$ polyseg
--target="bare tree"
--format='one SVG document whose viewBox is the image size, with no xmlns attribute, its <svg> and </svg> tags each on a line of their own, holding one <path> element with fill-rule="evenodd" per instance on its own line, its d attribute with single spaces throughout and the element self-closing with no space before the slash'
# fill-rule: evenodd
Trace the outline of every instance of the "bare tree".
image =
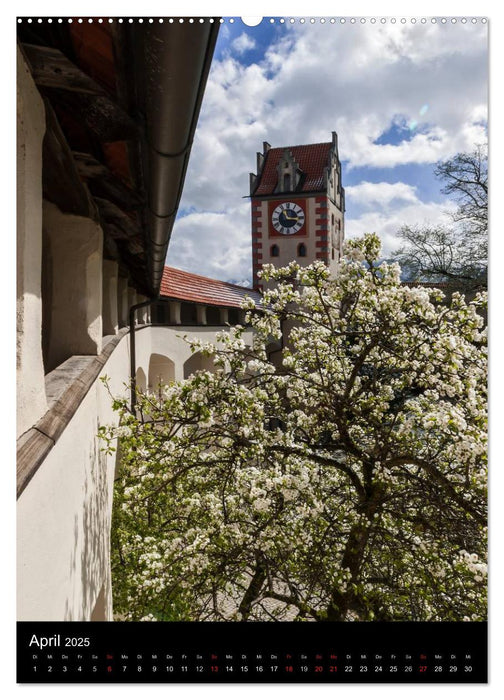
<svg viewBox="0 0 504 700">
<path fill-rule="evenodd" d="M 472 153 L 459 153 L 454 158 L 438 163 L 434 172 L 438 178 L 446 182 L 442 192 L 446 194 L 453 195 L 460 205 L 454 215 L 454 221 L 460 222 L 471 231 L 473 235 L 486 236 L 488 225 L 488 157 L 487 144 L 477 146 Z"/>
<path fill-rule="evenodd" d="M 459 205 L 452 216 L 453 224 L 449 226 L 403 226 L 397 234 L 404 244 L 392 254 L 410 279 L 419 281 L 448 282 L 455 290 L 472 291 L 487 287 L 488 229 L 488 183 L 487 144 L 476 147 L 472 153 L 461 153 L 448 160 L 437 163 L 434 173 L 445 182 L 442 192 L 453 196 Z"/>
</svg>

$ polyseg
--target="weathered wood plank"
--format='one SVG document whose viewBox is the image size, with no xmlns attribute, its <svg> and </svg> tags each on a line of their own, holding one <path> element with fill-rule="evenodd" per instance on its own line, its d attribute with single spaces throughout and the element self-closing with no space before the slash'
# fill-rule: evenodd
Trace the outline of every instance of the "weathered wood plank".
<svg viewBox="0 0 504 700">
<path fill-rule="evenodd" d="M 117 231 L 117 238 L 130 239 L 140 236 L 140 229 L 136 221 L 135 221 L 117 206 L 108 200 L 98 197 L 93 197 L 96 203 L 101 217 L 109 225 L 111 233 L 114 237 L 114 231 Z"/>
<path fill-rule="evenodd" d="M 16 483 L 17 499 L 20 496 L 54 445 L 54 442 L 35 428 L 32 428 L 19 438 L 17 445 L 17 460 Z"/>
<path fill-rule="evenodd" d="M 143 203 L 138 194 L 119 179 L 104 164 L 100 162 L 91 154 L 78 152 L 74 152 L 73 155 L 79 175 L 87 181 L 89 189 L 93 195 L 110 201 L 125 211 L 129 211 L 137 209 L 141 207 Z"/>
<path fill-rule="evenodd" d="M 76 119 L 82 121 L 103 141 L 113 141 L 134 138 L 138 135 L 138 129 L 135 122 L 102 87 L 57 49 L 27 44 L 23 44 L 23 49 L 28 60 L 35 83 L 51 97 L 51 101 L 57 100 L 65 110 Z"/>
<path fill-rule="evenodd" d="M 62 392 L 59 397 L 35 426 L 22 435 L 17 442 L 17 497 L 19 497 L 43 462 L 63 432 L 77 410 L 82 401 L 102 371 L 105 364 L 120 341 L 128 332 L 128 328 L 123 328 L 118 333 L 110 339 L 100 355 L 93 357 L 76 377 L 71 369 L 67 372 L 69 384 Z M 77 363 L 84 358 L 78 356 Z"/>
<path fill-rule="evenodd" d="M 44 98 L 46 114 L 46 131 L 43 142 L 43 164 L 42 181 L 44 198 L 53 203 L 63 212 L 97 219 L 97 212 L 86 187 L 82 182 L 76 168 L 73 156 L 55 113 L 48 99 Z"/>
<path fill-rule="evenodd" d="M 34 81 L 40 86 L 74 91 L 91 95 L 106 95 L 105 90 L 63 54 L 60 50 L 46 46 L 35 45 L 24 43 L 23 48 L 29 61 Z"/>
</svg>

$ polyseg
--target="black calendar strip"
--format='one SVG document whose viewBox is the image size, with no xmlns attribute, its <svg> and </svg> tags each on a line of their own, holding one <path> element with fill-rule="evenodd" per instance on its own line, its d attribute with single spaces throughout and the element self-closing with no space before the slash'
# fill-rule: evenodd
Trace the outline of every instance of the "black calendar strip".
<svg viewBox="0 0 504 700">
<path fill-rule="evenodd" d="M 56 623 L 18 622 L 18 683 L 93 682 L 131 683 L 230 682 L 258 683 L 262 682 L 383 683 L 399 682 L 428 683 L 483 683 L 487 681 L 487 623 Z"/>
</svg>

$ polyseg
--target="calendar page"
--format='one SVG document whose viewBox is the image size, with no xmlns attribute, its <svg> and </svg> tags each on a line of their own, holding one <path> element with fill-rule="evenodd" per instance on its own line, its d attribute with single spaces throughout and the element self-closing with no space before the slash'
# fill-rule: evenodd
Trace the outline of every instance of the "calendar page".
<svg viewBox="0 0 504 700">
<path fill-rule="evenodd" d="M 488 21 L 480 16 L 314 17 L 308 15 L 256 18 L 193 16 L 21 17 L 17 18 L 17 646 L 19 683 L 487 683 L 487 141 Z"/>
</svg>

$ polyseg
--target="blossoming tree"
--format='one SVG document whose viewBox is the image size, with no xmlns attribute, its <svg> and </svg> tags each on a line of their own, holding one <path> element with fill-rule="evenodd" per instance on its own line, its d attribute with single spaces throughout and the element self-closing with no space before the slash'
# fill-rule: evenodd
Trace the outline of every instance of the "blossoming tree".
<svg viewBox="0 0 504 700">
<path fill-rule="evenodd" d="M 121 415 L 120 450 L 112 544 L 115 609 L 125 619 L 202 620 L 478 620 L 486 618 L 486 495 L 486 370 L 485 333 L 477 309 L 482 297 L 468 304 L 456 293 L 449 306 L 439 303 L 443 294 L 436 290 L 400 286 L 398 265 L 378 264 L 380 245 L 375 234 L 347 243 L 347 254 L 334 281 L 321 262 L 301 269 L 295 262 L 282 269 L 265 268 L 264 277 L 277 283 L 264 297 L 261 314 L 248 299 L 248 323 L 253 327 L 253 345 L 245 345 L 243 327 L 231 328 L 215 346 L 193 341 L 193 348 L 213 355 L 216 372 L 203 371 L 165 387 L 162 396 L 140 395 L 135 416 L 123 400 L 114 402 Z M 104 432 L 112 450 L 117 429 Z M 272 340 L 279 341 L 279 349 L 272 353 Z"/>
</svg>

